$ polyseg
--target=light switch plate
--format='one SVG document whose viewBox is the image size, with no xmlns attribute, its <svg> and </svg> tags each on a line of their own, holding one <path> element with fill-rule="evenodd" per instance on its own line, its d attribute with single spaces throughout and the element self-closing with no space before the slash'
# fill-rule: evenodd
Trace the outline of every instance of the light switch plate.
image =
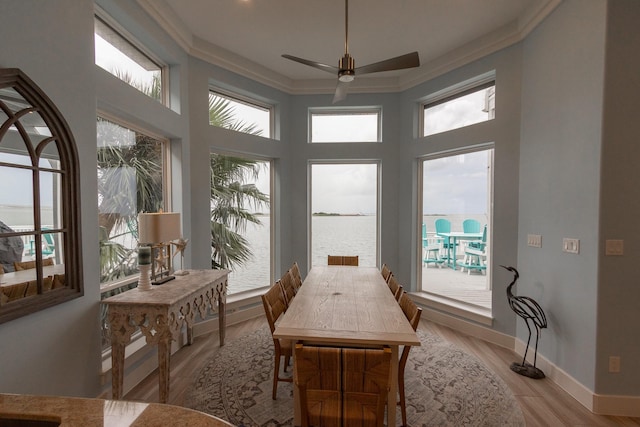
<svg viewBox="0 0 640 427">
<path fill-rule="evenodd" d="M 527 236 L 527 240 L 528 246 L 540 248 L 541 246 L 541 235 L 533 234 L 528 234 Z"/>
<path fill-rule="evenodd" d="M 574 254 L 578 254 L 579 252 L 579 239 L 567 238 L 563 238 L 563 252 L 571 253 Z"/>
</svg>

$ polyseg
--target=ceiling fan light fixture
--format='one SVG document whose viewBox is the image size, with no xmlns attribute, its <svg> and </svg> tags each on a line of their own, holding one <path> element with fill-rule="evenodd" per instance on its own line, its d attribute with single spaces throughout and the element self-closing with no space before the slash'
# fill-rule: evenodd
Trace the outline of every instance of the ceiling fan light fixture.
<svg viewBox="0 0 640 427">
<path fill-rule="evenodd" d="M 355 77 L 354 72 L 351 70 L 347 70 L 340 72 L 338 80 L 346 83 L 351 82 L 355 79 Z"/>
</svg>

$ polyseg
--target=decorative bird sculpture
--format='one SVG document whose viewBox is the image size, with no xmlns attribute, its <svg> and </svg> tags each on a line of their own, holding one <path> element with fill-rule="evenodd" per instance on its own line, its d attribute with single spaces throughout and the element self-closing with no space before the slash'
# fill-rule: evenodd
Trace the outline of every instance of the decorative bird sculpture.
<svg viewBox="0 0 640 427">
<path fill-rule="evenodd" d="M 513 273 L 514 277 L 508 286 L 506 291 L 510 308 L 520 317 L 523 318 L 528 329 L 529 333 L 527 344 L 521 364 L 517 362 L 512 363 L 510 369 L 519 374 L 536 379 L 540 379 L 545 377 L 543 371 L 536 367 L 538 340 L 539 342 L 540 333 L 542 328 L 547 328 L 547 321 L 543 310 L 539 304 L 531 298 L 526 296 L 518 296 L 514 295 L 512 289 L 519 277 L 519 273 L 513 266 L 500 266 Z M 533 365 L 526 362 L 528 350 L 532 334 L 532 325 L 536 331 L 534 359 Z"/>
</svg>

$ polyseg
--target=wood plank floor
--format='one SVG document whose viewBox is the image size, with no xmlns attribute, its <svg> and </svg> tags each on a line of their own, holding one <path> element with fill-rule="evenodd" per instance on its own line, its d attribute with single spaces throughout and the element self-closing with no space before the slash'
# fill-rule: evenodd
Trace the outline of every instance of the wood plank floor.
<svg viewBox="0 0 640 427">
<path fill-rule="evenodd" d="M 470 336 L 465 335 L 446 327 L 422 320 L 418 328 L 431 332 L 452 343 L 481 361 L 491 370 L 501 377 L 510 388 L 520 405 L 524 414 L 527 426 L 640 426 L 640 418 L 601 416 L 592 413 L 548 379 L 534 380 L 518 375 L 509 369 L 510 364 L 520 358 L 514 352 Z M 182 348 L 171 358 L 171 385 L 169 403 L 174 405 L 183 406 L 186 391 L 205 362 L 218 351 L 218 334 L 214 333 L 196 338 L 193 345 Z M 125 400 L 148 402 L 158 402 L 158 380 L 156 371 L 125 396 Z M 265 325 L 267 320 L 262 317 L 227 327 L 226 343 Z"/>
</svg>

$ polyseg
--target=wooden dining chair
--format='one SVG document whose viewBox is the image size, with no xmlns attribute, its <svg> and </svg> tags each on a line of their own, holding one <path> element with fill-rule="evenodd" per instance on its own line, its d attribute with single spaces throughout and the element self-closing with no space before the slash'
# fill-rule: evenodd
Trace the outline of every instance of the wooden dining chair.
<svg viewBox="0 0 640 427">
<path fill-rule="evenodd" d="M 342 265 L 349 266 L 358 266 L 359 264 L 359 256 L 343 256 Z"/>
<path fill-rule="evenodd" d="M 386 263 L 384 265 L 383 263 L 381 270 L 381 274 L 386 283 L 387 281 L 388 283 L 389 278 L 392 273 Z"/>
<path fill-rule="evenodd" d="M 397 302 L 400 298 L 403 292 L 403 288 L 400 284 L 399 282 L 393 274 L 390 274 L 389 278 L 387 282 L 388 285 L 390 290 L 394 296 Z"/>
<path fill-rule="evenodd" d="M 381 349 L 361 349 L 343 348 L 342 353 L 342 379 L 343 401 L 343 426 L 370 426 L 383 427 L 385 418 L 385 408 L 390 387 L 389 382 L 391 366 L 391 351 L 388 346 Z"/>
<path fill-rule="evenodd" d="M 400 405 L 402 416 L 402 425 L 407 426 L 406 405 L 404 383 L 404 373 L 411 346 L 404 346 L 399 360 L 398 371 L 398 383 L 399 399 L 398 404 Z M 405 316 L 411 325 L 414 331 L 416 331 L 421 317 L 422 309 L 418 307 L 409 297 L 407 293 L 403 292 L 399 300 L 399 304 Z"/>
<path fill-rule="evenodd" d="M 32 261 L 28 261 L 20 262 L 14 261 L 14 265 L 15 271 L 21 271 L 35 268 L 36 266 L 36 261 L 34 260 Z M 52 266 L 54 265 L 53 260 L 53 258 L 44 258 L 42 264 L 44 266 Z"/>
<path fill-rule="evenodd" d="M 341 256 L 336 256 L 328 255 L 327 261 L 328 265 L 343 265 L 343 257 Z"/>
<path fill-rule="evenodd" d="M 294 281 L 292 276 L 288 270 L 280 279 L 277 283 L 279 283 L 282 288 L 285 298 L 285 306 L 286 304 L 285 311 L 289 307 L 293 300 L 297 292 L 297 290 L 294 285 Z"/>
<path fill-rule="evenodd" d="M 285 311 L 286 307 L 285 297 L 280 284 L 276 283 L 264 294 L 261 296 L 266 316 L 272 335 L 275 330 L 276 322 Z M 292 378 L 280 377 L 279 372 L 281 356 L 285 358 L 283 370 L 286 372 L 286 370 L 293 352 L 291 341 L 273 338 L 275 355 L 274 368 L 272 399 L 276 399 L 278 381 L 288 382 L 292 382 Z"/>
<path fill-rule="evenodd" d="M 300 271 L 297 262 L 294 262 L 290 270 L 289 270 L 294 282 L 294 286 L 296 289 L 296 291 L 299 290 L 303 283 Z"/>
<path fill-rule="evenodd" d="M 300 404 L 301 422 L 302 427 L 315 426 L 342 427 L 341 349 L 337 348 L 309 346 L 298 342 L 295 347 L 294 357 L 295 385 L 297 387 Z"/>
</svg>

